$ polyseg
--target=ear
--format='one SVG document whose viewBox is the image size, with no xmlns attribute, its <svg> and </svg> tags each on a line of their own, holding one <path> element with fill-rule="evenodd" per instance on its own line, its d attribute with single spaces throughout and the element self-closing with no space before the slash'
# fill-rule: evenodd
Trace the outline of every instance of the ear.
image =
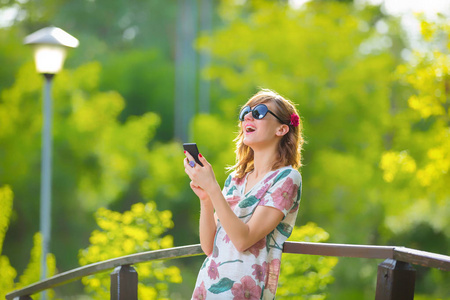
<svg viewBox="0 0 450 300">
<path fill-rule="evenodd" d="M 281 137 L 285 135 L 289 132 L 290 129 L 288 125 L 282 124 L 283 125 L 279 126 L 276 132 L 276 135 Z"/>
</svg>

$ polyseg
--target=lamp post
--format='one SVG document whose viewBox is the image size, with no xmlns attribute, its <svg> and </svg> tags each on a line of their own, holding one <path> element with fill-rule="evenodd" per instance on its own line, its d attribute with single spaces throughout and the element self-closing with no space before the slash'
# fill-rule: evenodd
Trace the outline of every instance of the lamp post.
<svg viewBox="0 0 450 300">
<path fill-rule="evenodd" d="M 40 230 L 42 238 L 41 274 L 40 275 L 41 280 L 46 278 L 46 257 L 49 252 L 49 246 L 51 231 L 51 170 L 52 148 L 52 109 L 51 90 L 52 80 L 55 74 L 59 72 L 62 68 L 66 54 L 67 48 L 73 48 L 77 47 L 79 43 L 77 39 L 61 29 L 56 27 L 46 27 L 31 34 L 26 37 L 23 44 L 32 45 L 34 49 L 34 55 L 37 72 L 43 75 L 45 79 L 44 96 L 42 108 L 43 108 L 42 144 L 41 157 L 41 178 L 40 201 Z"/>
</svg>

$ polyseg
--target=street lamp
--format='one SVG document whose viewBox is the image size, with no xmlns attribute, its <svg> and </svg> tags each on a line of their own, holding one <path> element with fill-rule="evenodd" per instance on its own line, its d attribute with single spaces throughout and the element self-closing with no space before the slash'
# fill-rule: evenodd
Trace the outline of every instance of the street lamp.
<svg viewBox="0 0 450 300">
<path fill-rule="evenodd" d="M 46 27 L 31 34 L 26 37 L 23 44 L 32 45 L 34 49 L 34 56 L 37 71 L 45 76 L 45 82 L 43 108 L 42 146 L 41 159 L 41 180 L 40 203 L 40 229 L 42 237 L 42 245 L 41 272 L 40 276 L 41 280 L 46 279 L 46 257 L 48 252 L 51 232 L 51 168 L 52 146 L 52 112 L 51 89 L 52 80 L 55 74 L 59 72 L 62 68 L 66 54 L 67 48 L 74 48 L 78 46 L 79 42 L 76 38 L 59 28 L 55 27 Z"/>
</svg>

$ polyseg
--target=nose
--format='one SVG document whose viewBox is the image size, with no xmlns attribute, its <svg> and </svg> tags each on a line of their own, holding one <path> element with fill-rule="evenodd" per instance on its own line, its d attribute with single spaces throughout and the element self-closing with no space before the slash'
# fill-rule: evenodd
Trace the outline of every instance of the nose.
<svg viewBox="0 0 450 300">
<path fill-rule="evenodd" d="M 252 111 L 248 112 L 245 116 L 244 114 L 244 120 L 253 120 L 253 118 Z"/>
</svg>

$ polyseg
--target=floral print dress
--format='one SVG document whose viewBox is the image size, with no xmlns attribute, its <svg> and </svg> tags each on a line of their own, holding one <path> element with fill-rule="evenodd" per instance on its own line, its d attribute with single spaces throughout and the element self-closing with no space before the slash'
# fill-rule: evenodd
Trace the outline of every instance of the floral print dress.
<svg viewBox="0 0 450 300">
<path fill-rule="evenodd" d="M 239 300 L 250 299 L 254 300 L 275 298 L 276 291 L 280 269 L 282 251 L 284 243 L 293 230 L 299 206 L 301 194 L 301 176 L 298 171 L 289 166 L 269 172 L 264 178 L 245 194 L 245 190 L 248 174 L 240 179 L 234 177 L 235 173 L 230 174 L 226 181 L 222 192 L 234 212 L 243 222 L 247 223 L 258 206 L 274 207 L 284 213 L 284 218 L 271 233 L 242 253 L 237 251 L 218 219 L 217 223 L 217 230 L 215 236 L 213 251 L 204 261 L 199 272 L 192 299 L 235 299 Z"/>
</svg>

